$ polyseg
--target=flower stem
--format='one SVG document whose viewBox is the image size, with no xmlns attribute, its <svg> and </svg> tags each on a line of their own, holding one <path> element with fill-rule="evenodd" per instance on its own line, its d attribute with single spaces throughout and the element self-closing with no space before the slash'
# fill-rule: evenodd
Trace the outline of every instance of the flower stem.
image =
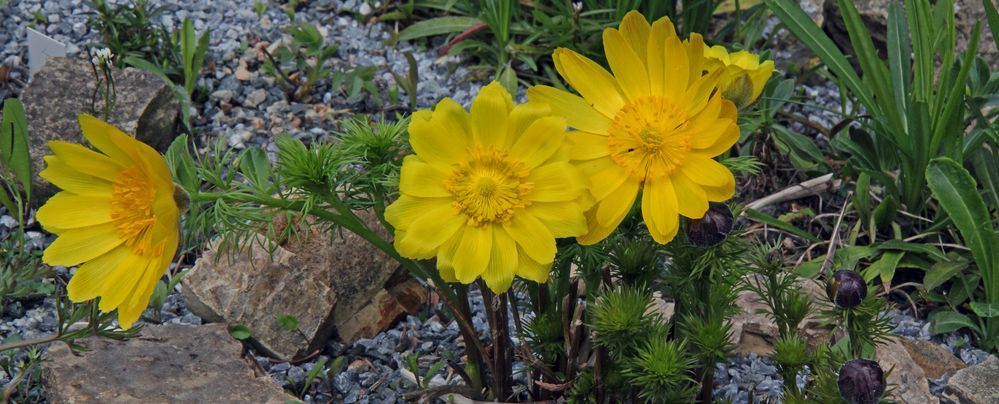
<svg viewBox="0 0 999 404">
<path fill-rule="evenodd" d="M 44 337 L 35 339 L 15 341 L 10 343 L 0 344 L 0 352 L 15 349 L 23 348 L 47 343 L 57 341 L 62 337 L 58 334 L 48 336 Z"/>
</svg>

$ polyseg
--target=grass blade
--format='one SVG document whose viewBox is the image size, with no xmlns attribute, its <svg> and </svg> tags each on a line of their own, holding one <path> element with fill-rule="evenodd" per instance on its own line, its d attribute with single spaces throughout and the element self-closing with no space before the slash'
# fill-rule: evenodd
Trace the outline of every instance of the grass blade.
<svg viewBox="0 0 999 404">
<path fill-rule="evenodd" d="M 0 165 L 14 175 L 24 192 L 26 201 L 30 199 L 31 183 L 31 163 L 27 138 L 27 125 L 25 112 L 22 104 L 17 99 L 9 98 L 3 101 L 2 122 L 0 126 Z M 11 215 L 17 210 L 10 210 Z"/>
<path fill-rule="evenodd" d="M 402 31 L 399 35 L 398 40 L 409 40 L 431 36 L 462 32 L 475 25 L 483 23 L 480 19 L 472 17 L 448 16 L 450 17 L 440 17 L 422 21 L 413 24 Z"/>
</svg>

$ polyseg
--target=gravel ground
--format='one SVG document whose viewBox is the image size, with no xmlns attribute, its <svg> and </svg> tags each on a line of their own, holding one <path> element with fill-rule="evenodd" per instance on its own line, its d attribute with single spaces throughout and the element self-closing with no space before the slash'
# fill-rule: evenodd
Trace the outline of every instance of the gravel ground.
<svg viewBox="0 0 999 404">
<path fill-rule="evenodd" d="M 404 109 L 401 105 L 375 105 L 368 96 L 349 98 L 327 80 L 319 82 L 312 103 L 292 102 L 261 69 L 263 58 L 256 49 L 282 39 L 282 28 L 292 22 L 285 10 L 270 3 L 262 15 L 255 14 L 251 2 L 240 0 L 161 0 L 152 2 L 165 8 L 160 21 L 169 28 L 177 27 L 186 15 L 191 17 L 197 31 L 212 27 L 208 66 L 213 66 L 198 83 L 207 96 L 193 111 L 193 123 L 204 145 L 220 138 L 235 150 L 256 145 L 274 151 L 273 137 L 284 132 L 300 138 L 322 138 L 336 128 L 336 120 L 350 114 Z M 307 402 L 331 402 L 394 403 L 416 387 L 406 380 L 406 357 L 416 355 L 421 377 L 437 361 L 459 358 L 462 346 L 456 323 L 442 323 L 436 316 L 410 317 L 372 339 L 363 339 L 347 346 L 331 340 L 321 355 L 305 363 L 291 364 L 257 357 L 258 364 L 280 383 L 298 393 L 309 371 L 320 361 L 326 361 L 326 368 L 301 397 Z M 418 108 L 427 108 L 446 95 L 467 106 L 483 83 L 453 58 L 438 58 L 435 51 L 403 42 L 392 48 L 384 44 L 392 27 L 381 24 L 366 25 L 357 19 L 364 9 L 359 1 L 314 0 L 295 14 L 295 19 L 319 24 L 328 42 L 338 45 L 334 69 L 345 70 L 360 66 L 375 66 L 373 80 L 383 98 L 395 84 L 391 73 L 407 74 L 408 68 L 404 55 L 411 51 L 419 67 Z M 90 46 L 96 38 L 87 23 L 86 7 L 82 0 L 36 1 L 10 0 L 0 14 L 0 61 L 13 68 L 7 86 L 0 86 L 0 99 L 18 93 L 27 80 L 26 27 L 32 26 L 69 45 L 71 56 Z M 768 358 L 736 357 L 716 367 L 716 397 L 744 403 L 751 389 L 756 397 L 779 397 L 782 381 Z M 56 328 L 53 299 L 10 301 L 3 309 L 0 333 L 5 338 L 16 333 L 25 339 L 51 333 Z M 967 345 L 959 334 L 932 337 L 969 364 L 981 362 L 988 355 Z M 176 292 L 169 297 L 160 314 L 163 322 L 200 324 L 202 320 L 188 311 Z M 927 323 L 900 312 L 892 312 L 897 334 L 930 340 Z M 814 105 L 839 105 L 838 89 L 831 83 L 804 86 L 804 99 Z M 791 106 L 791 110 L 828 128 L 839 120 L 838 115 L 815 106 Z M 487 327 L 480 298 L 473 300 L 474 326 L 485 336 Z M 431 385 L 457 383 L 460 379 L 446 367 L 432 377 Z M 36 229 L 28 234 L 33 248 L 41 249 L 52 240 Z M 10 231 L 14 219 L 0 213 L 0 238 Z M 343 357 L 342 369 L 329 369 L 335 357 Z M 822 149 L 829 140 L 813 132 Z M 935 393 L 947 380 L 932 381 Z M 808 133 L 809 129 L 793 123 L 791 128 Z M 514 373 L 523 380 L 523 371 Z"/>
</svg>

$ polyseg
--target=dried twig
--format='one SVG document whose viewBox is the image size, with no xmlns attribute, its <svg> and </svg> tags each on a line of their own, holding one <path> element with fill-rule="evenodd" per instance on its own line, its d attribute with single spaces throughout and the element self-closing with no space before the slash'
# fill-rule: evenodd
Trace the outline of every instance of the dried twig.
<svg viewBox="0 0 999 404">
<path fill-rule="evenodd" d="M 842 180 L 833 180 L 831 173 L 815 178 L 811 179 L 789 187 L 775 193 L 753 201 L 744 206 L 748 209 L 760 210 L 764 207 L 779 203 L 817 194 L 837 187 L 841 184 Z"/>
</svg>

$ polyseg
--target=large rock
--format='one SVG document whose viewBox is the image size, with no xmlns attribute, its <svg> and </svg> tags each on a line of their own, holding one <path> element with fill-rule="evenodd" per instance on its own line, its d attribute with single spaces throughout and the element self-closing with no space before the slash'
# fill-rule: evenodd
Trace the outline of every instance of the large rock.
<svg viewBox="0 0 999 404">
<path fill-rule="evenodd" d="M 902 338 L 900 342 L 902 343 L 912 360 L 921 367 L 929 379 L 939 379 L 945 374 L 953 374 L 957 371 L 966 367 L 965 363 L 944 347 L 933 342 L 925 340 L 918 340 L 907 338 Z"/>
<path fill-rule="evenodd" d="M 20 98 L 24 105 L 27 117 L 32 168 L 35 175 L 33 190 L 35 205 L 39 204 L 56 191 L 55 187 L 36 176 L 44 167 L 43 155 L 52 154 L 46 143 L 51 140 L 63 140 L 76 143 L 85 143 L 78 124 L 78 114 L 87 113 L 101 117 L 101 112 L 95 112 L 92 103 L 96 82 L 90 62 L 75 58 L 58 57 L 49 59 L 43 68 L 35 74 Z M 176 135 L 175 128 L 179 105 L 168 84 L 153 74 L 132 68 L 120 69 L 114 68 L 116 100 L 109 119 L 110 123 L 127 133 L 133 134 L 140 140 L 161 151 L 165 150 Z M 99 95 L 95 109 L 102 112 L 104 104 Z"/>
<path fill-rule="evenodd" d="M 876 353 L 877 360 L 881 367 L 886 370 L 891 369 L 886 381 L 894 387 L 889 397 L 896 402 L 915 404 L 936 404 L 941 401 L 930 392 L 927 376 L 923 368 L 916 362 L 907 349 L 904 341 L 892 340 L 877 346 Z"/>
<path fill-rule="evenodd" d="M 959 398 L 961 404 L 976 404 L 999 403 L 999 384 L 996 379 L 999 374 L 999 359 L 992 354 L 982 363 L 959 370 L 949 379 L 947 390 Z"/>
<path fill-rule="evenodd" d="M 253 369 L 242 357 L 242 344 L 230 337 L 223 325 L 188 326 L 182 325 L 146 326 L 139 336 L 127 341 L 119 341 L 105 338 L 93 338 L 77 342 L 87 347 L 87 351 L 73 353 L 63 344 L 55 345 L 46 352 L 42 367 L 48 402 L 56 403 L 157 403 L 178 402 L 201 403 L 243 403 L 247 402 L 283 404 L 289 402 L 298 402 L 296 398 L 288 394 L 266 374 L 256 376 Z"/>
<path fill-rule="evenodd" d="M 183 294 L 191 310 L 206 320 L 244 325 L 250 328 L 253 342 L 268 355 L 285 360 L 306 355 L 323 346 L 337 328 L 344 328 L 341 339 L 348 341 L 380 331 L 398 317 L 400 306 L 389 298 L 396 299 L 393 294 L 386 295 L 384 290 L 398 266 L 395 261 L 357 235 L 345 230 L 331 232 L 319 225 L 296 225 L 298 234 L 285 240 L 268 240 L 260 234 L 252 242 L 253 249 L 244 249 L 230 257 L 220 256 L 214 247 L 205 253 L 183 280 Z M 292 316 L 298 319 L 298 330 L 287 330 L 276 320 L 280 316 Z M 360 215 L 371 228 L 382 229 L 374 215 L 361 211 Z M 275 234 L 282 234 L 283 222 L 277 222 Z M 394 312 L 392 319 L 382 319 Z"/>
</svg>

